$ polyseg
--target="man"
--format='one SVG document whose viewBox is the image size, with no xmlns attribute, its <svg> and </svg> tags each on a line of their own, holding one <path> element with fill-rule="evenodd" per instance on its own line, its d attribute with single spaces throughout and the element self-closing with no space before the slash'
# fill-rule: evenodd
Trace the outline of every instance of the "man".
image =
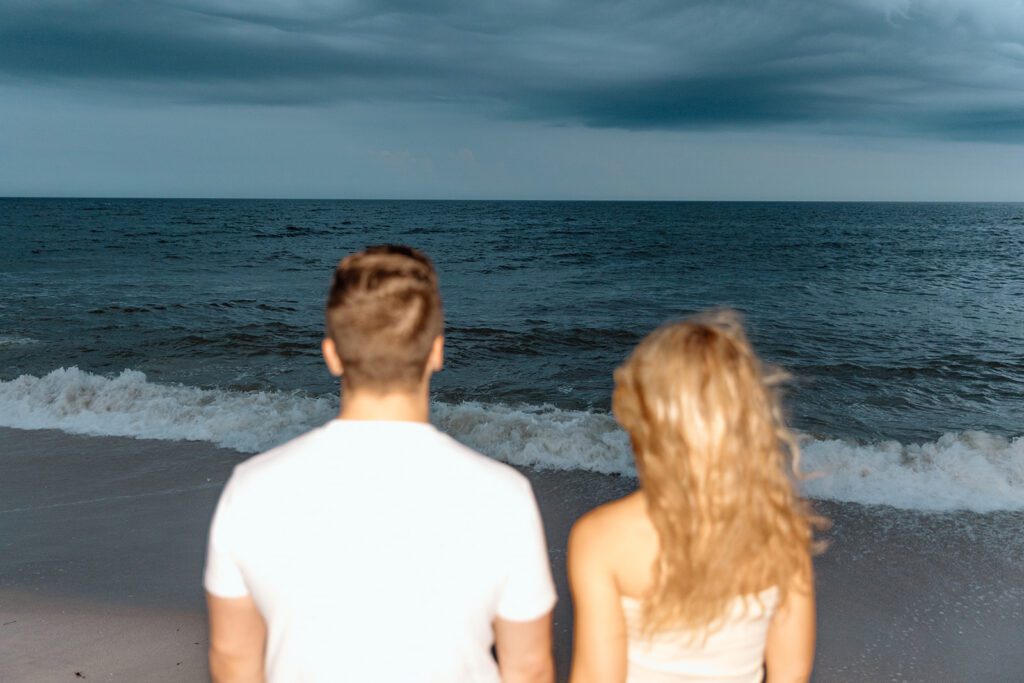
<svg viewBox="0 0 1024 683">
<path fill-rule="evenodd" d="M 326 307 L 327 333 L 321 348 L 329 370 L 342 378 L 342 402 L 338 419 L 238 466 L 224 489 L 211 528 L 205 579 L 210 617 L 210 665 L 214 681 L 351 681 L 357 683 L 377 681 L 552 681 L 551 614 L 555 597 L 540 518 L 529 482 L 513 469 L 478 454 L 437 431 L 428 421 L 430 378 L 443 362 L 443 315 L 435 271 L 426 256 L 407 247 L 383 246 L 348 256 L 337 266 Z"/>
</svg>

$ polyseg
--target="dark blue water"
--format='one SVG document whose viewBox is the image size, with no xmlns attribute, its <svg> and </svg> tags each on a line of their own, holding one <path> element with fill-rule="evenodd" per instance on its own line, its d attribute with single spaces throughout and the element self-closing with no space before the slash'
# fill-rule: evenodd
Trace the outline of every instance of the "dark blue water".
<svg viewBox="0 0 1024 683">
<path fill-rule="evenodd" d="M 149 381 L 238 390 L 300 389 L 316 396 L 337 390 L 318 357 L 324 294 L 332 268 L 342 255 L 370 244 L 396 241 L 421 248 L 433 258 L 440 273 L 447 317 L 448 365 L 434 385 L 439 399 L 552 405 L 569 409 L 608 409 L 613 369 L 644 334 L 661 322 L 716 305 L 741 309 L 761 354 L 796 375 L 789 404 L 795 425 L 819 437 L 922 441 L 953 431 L 978 430 L 1005 436 L 1020 435 L 1024 421 L 1024 204 L 897 204 L 92 200 L 5 200 L 0 201 L 0 380 L 44 374 L 64 365 L 107 376 L 128 368 L 145 372 Z"/>
</svg>

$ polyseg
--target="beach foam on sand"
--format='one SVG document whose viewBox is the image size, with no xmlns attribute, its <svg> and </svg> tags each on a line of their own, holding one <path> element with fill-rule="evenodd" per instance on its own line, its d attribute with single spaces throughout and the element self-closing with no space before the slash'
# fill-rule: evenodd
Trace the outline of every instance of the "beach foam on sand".
<svg viewBox="0 0 1024 683">
<path fill-rule="evenodd" d="M 206 631 L 201 578 L 207 526 L 219 491 L 234 464 L 247 456 L 204 443 L 74 436 L 54 431 L 0 430 L 0 678 L 4 682 L 86 680 L 133 681 L 193 681 L 206 679 Z M 1024 512 L 927 514 L 833 502 L 818 507 L 835 521 L 829 550 L 817 561 L 820 631 L 815 681 L 1015 681 L 1024 669 L 1024 573 Z M 571 645 L 571 608 L 564 572 L 566 538 L 572 522 L 587 509 L 633 490 L 635 479 L 576 471 L 523 471 L 532 481 L 544 516 L 560 600 L 554 616 L 560 679 L 566 676 Z"/>
</svg>

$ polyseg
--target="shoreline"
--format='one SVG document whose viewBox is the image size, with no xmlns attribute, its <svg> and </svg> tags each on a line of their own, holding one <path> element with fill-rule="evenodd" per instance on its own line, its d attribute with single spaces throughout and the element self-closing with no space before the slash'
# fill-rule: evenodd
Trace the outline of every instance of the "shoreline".
<svg viewBox="0 0 1024 683">
<path fill-rule="evenodd" d="M 207 527 L 221 487 L 235 464 L 251 456 L 202 443 L 69 435 L 59 431 L 0 428 L 0 537 L 6 550 L 0 557 L 0 679 L 6 681 L 65 681 L 76 675 L 109 680 L 190 681 L 206 677 L 206 628 L 201 579 Z M 833 521 L 828 551 L 816 560 L 819 632 L 814 681 L 1011 681 L 1024 671 L 1024 656 L 1018 636 L 1024 629 L 1024 583 L 1019 568 L 1024 560 L 1024 511 L 936 514 L 818 501 L 815 506 Z M 634 489 L 635 479 L 586 472 L 518 469 L 531 479 L 543 515 L 559 598 L 555 613 L 555 638 L 559 680 L 567 674 L 571 644 L 571 607 L 565 580 L 565 545 L 570 526 L 582 512 Z"/>
</svg>

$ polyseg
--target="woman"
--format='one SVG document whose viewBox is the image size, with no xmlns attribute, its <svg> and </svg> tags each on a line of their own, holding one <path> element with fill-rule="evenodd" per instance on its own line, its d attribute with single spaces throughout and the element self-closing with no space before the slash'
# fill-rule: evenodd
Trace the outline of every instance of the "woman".
<svg viewBox="0 0 1024 683">
<path fill-rule="evenodd" d="M 708 314 L 660 328 L 645 338 L 615 374 L 614 415 L 630 436 L 640 481 L 639 491 L 596 509 L 578 520 L 569 540 L 569 575 L 576 610 L 572 683 L 700 681 L 760 682 L 766 670 L 769 683 L 809 680 L 813 660 L 815 621 L 812 568 L 813 530 L 825 523 L 797 496 L 792 479 L 798 452 L 794 438 L 784 425 L 776 389 L 783 375 L 766 371 L 748 343 L 737 315 L 728 311 Z"/>
</svg>

